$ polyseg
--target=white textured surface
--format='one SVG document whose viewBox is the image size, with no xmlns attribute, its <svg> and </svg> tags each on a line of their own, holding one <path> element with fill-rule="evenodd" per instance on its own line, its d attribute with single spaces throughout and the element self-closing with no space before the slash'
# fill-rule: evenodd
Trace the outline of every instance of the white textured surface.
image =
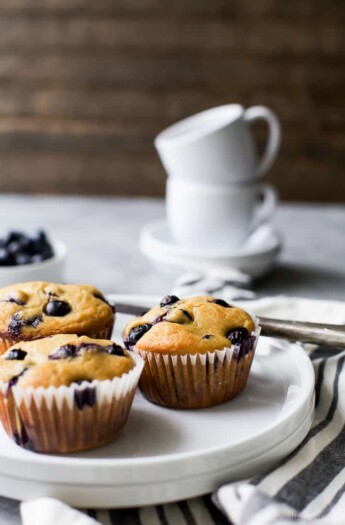
<svg viewBox="0 0 345 525">
<path fill-rule="evenodd" d="M 92 282 L 106 292 L 152 294 L 164 294 L 171 288 L 175 275 L 168 276 L 158 274 L 139 251 L 138 244 L 140 227 L 147 222 L 164 216 L 164 201 L 152 199 L 134 199 L 63 197 L 4 196 L 0 198 L 0 234 L 11 228 L 29 228 L 43 227 L 67 243 L 69 250 L 66 280 L 70 282 Z M 256 286 L 260 294 L 283 294 L 330 299 L 343 299 L 345 295 L 345 244 L 344 240 L 345 224 L 345 206 L 306 205 L 302 204 L 294 205 L 280 205 L 274 223 L 286 239 L 279 265 L 274 272 Z"/>
</svg>

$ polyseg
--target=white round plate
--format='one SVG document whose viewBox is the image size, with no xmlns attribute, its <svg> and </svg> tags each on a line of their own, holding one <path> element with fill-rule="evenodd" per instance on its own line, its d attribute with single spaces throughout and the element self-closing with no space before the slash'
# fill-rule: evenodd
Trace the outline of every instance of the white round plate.
<svg viewBox="0 0 345 525">
<path fill-rule="evenodd" d="M 174 410 L 158 407 L 145 400 L 138 391 L 128 423 L 121 435 L 109 446 L 81 453 L 61 456 L 37 454 L 20 448 L 0 430 L 0 494 L 9 498 L 28 499 L 44 496 L 56 497 L 74 506 L 94 508 L 128 507 L 162 503 L 209 493 L 225 482 L 248 477 L 269 467 L 292 451 L 306 435 L 311 425 L 314 407 L 314 375 L 311 363 L 300 346 L 261 337 L 247 386 L 242 394 L 232 401 L 220 406 L 201 410 Z M 128 317 L 118 314 L 115 338 L 119 341 L 121 330 Z"/>
<path fill-rule="evenodd" d="M 246 273 L 254 278 L 260 277 L 268 272 L 272 267 L 282 247 L 282 241 L 280 235 L 268 224 L 260 226 L 241 247 L 226 247 L 221 251 L 213 251 L 182 247 L 175 243 L 169 231 L 166 219 L 162 219 L 148 224 L 142 228 L 140 236 L 140 249 L 155 265 L 159 271 L 168 273 L 177 269 L 199 270 L 204 271 L 210 268 L 233 268 Z"/>
</svg>

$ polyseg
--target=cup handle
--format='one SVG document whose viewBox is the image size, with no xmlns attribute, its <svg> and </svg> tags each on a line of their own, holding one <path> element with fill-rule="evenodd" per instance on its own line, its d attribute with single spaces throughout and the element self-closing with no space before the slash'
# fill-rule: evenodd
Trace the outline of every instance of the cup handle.
<svg viewBox="0 0 345 525">
<path fill-rule="evenodd" d="M 278 199 L 278 196 L 276 191 L 271 185 L 263 184 L 259 186 L 259 191 L 262 195 L 262 202 L 258 206 L 256 210 L 255 216 L 251 226 L 251 232 L 255 231 L 260 225 L 269 221 L 272 217 L 275 211 Z"/>
<path fill-rule="evenodd" d="M 244 111 L 244 120 L 250 124 L 258 120 L 262 119 L 266 121 L 269 129 L 268 140 L 262 157 L 256 169 L 256 175 L 259 177 L 264 175 L 271 167 L 277 155 L 281 140 L 281 126 L 278 118 L 272 110 L 265 106 L 254 106 Z"/>
</svg>

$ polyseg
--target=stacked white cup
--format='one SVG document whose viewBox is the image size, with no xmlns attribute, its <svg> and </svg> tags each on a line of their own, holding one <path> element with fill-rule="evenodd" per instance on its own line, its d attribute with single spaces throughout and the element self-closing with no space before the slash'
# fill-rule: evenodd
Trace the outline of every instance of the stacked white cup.
<svg viewBox="0 0 345 525">
<path fill-rule="evenodd" d="M 256 106 L 246 109 L 237 104 L 229 104 L 204 111 L 176 123 L 159 134 L 155 140 L 155 145 L 168 176 L 166 201 L 168 224 L 175 241 L 182 246 L 215 250 L 236 248 L 242 245 L 246 240 L 261 224 L 269 222 L 274 212 L 277 201 L 276 193 L 272 186 L 262 183 L 261 180 L 273 163 L 279 150 L 281 133 L 278 117 L 266 106 Z M 268 140 L 261 160 L 257 159 L 256 146 L 250 127 L 253 122 L 259 120 L 265 120 L 269 126 Z"/>
</svg>

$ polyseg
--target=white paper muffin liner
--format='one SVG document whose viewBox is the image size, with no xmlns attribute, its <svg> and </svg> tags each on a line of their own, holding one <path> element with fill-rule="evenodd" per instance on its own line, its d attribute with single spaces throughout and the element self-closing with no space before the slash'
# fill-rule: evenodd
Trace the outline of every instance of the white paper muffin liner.
<svg viewBox="0 0 345 525">
<path fill-rule="evenodd" d="M 144 364 L 142 358 L 131 353 L 135 363 L 135 367 L 127 373 L 113 379 L 101 381 L 97 380 L 90 382 L 84 381 L 80 384 L 56 387 L 21 387 L 17 384 L 8 390 L 8 384 L 1 385 L 0 394 L 0 418 L 7 433 L 20 445 L 38 452 L 53 453 L 62 453 L 78 451 L 96 447 L 110 442 L 126 423 L 136 389 Z"/>
<path fill-rule="evenodd" d="M 140 387 L 145 396 L 151 401 L 159 405 L 174 408 L 203 408 L 223 403 L 237 396 L 244 388 L 247 381 L 261 328 L 257 325 L 257 319 L 253 318 L 256 326 L 254 331 L 249 335 L 253 337 L 252 345 L 247 353 L 238 357 L 241 352 L 241 345 L 234 345 L 229 348 L 225 348 L 205 353 L 190 353 L 183 355 L 164 354 L 141 350 L 134 348 L 135 352 L 145 360 L 145 366 L 140 381 Z"/>
</svg>

